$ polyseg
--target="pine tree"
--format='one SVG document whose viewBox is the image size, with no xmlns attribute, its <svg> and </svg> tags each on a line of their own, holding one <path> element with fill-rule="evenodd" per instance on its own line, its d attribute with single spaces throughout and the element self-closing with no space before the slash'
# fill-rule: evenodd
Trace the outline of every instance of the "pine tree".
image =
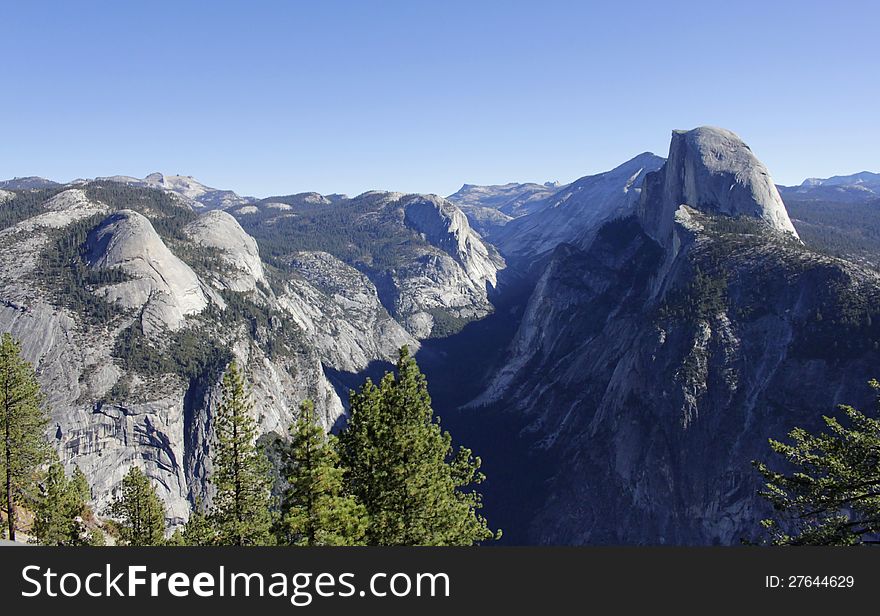
<svg viewBox="0 0 880 616">
<path fill-rule="evenodd" d="M 324 545 L 358 545 L 362 543 L 366 525 L 366 510 L 353 496 L 343 493 L 343 470 L 340 466 L 333 436 L 328 436 L 317 422 L 313 404 L 309 399 L 301 404 L 298 420 L 290 427 L 291 441 L 283 450 L 284 471 L 288 484 L 282 503 L 282 515 L 278 542 L 289 545 L 319 546 Z"/>
<path fill-rule="evenodd" d="M 789 473 L 773 471 L 765 463 L 753 462 L 766 482 L 760 494 L 773 505 L 775 516 L 761 521 L 767 535 L 766 542 L 777 545 L 852 545 L 864 543 L 877 543 L 880 536 L 880 420 L 865 415 L 851 406 L 839 406 L 846 419 L 847 427 L 834 417 L 823 417 L 828 430 L 814 435 L 799 427 L 789 433 L 791 444 L 770 439 L 771 449 L 784 458 L 793 470 Z M 880 393 L 880 383 L 872 380 L 871 386 Z"/>
<path fill-rule="evenodd" d="M 75 466 L 70 479 L 71 488 L 76 495 L 76 497 L 86 504 L 91 500 L 91 489 L 87 478 L 83 472 L 78 466 Z"/>
<path fill-rule="evenodd" d="M 88 545 L 94 547 L 101 547 L 106 545 L 105 536 L 103 531 L 99 528 L 93 528 L 89 535 Z"/>
<path fill-rule="evenodd" d="M 255 444 L 256 434 L 256 425 L 251 415 L 252 405 L 245 379 L 233 361 L 222 379 L 222 399 L 216 413 L 215 430 L 216 443 L 213 457 L 213 482 L 216 488 L 210 518 L 218 534 L 217 541 L 223 545 L 269 545 L 273 542 L 271 507 L 271 497 L 268 461 Z"/>
<path fill-rule="evenodd" d="M 192 546 L 207 546 L 217 544 L 217 533 L 213 526 L 209 517 L 204 510 L 201 501 L 197 500 L 194 509 L 189 518 L 180 535 L 181 545 Z"/>
<path fill-rule="evenodd" d="M 40 486 L 40 494 L 35 498 L 33 532 L 37 541 L 44 545 L 57 545 L 62 546 L 81 545 L 89 543 L 89 536 L 83 523 L 88 511 L 89 488 L 83 473 L 77 467 L 72 478 L 66 476 L 63 466 L 58 462 L 54 462 L 49 468 Z"/>
<path fill-rule="evenodd" d="M 20 344 L 6 332 L 0 342 L 0 468 L 4 481 L 4 491 L 9 539 L 15 540 L 16 504 L 20 503 L 35 486 L 39 468 L 50 460 L 50 448 L 44 434 L 49 421 L 44 408 L 44 398 L 31 365 L 22 358 Z"/>
<path fill-rule="evenodd" d="M 122 480 L 122 494 L 111 504 L 111 512 L 118 520 L 121 538 L 124 544 L 131 546 L 158 546 L 164 544 L 165 518 L 165 507 L 147 476 L 137 466 L 133 466 Z"/>
<path fill-rule="evenodd" d="M 485 478 L 479 471 L 480 459 L 464 448 L 453 451 L 450 434 L 441 430 L 439 420 L 434 417 L 425 379 L 407 348 L 402 347 L 396 367 L 397 376 L 388 372 L 377 386 L 368 380 L 357 393 L 352 392 L 350 419 L 340 438 L 342 463 L 347 469 L 348 489 L 365 505 L 369 519 L 366 540 L 369 545 L 470 545 L 495 537 L 480 513 L 481 495 L 473 488 Z"/>
</svg>

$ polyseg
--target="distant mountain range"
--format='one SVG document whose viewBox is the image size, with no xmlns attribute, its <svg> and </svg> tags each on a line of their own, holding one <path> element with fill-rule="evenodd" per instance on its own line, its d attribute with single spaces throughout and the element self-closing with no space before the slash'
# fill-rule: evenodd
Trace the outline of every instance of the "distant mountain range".
<svg viewBox="0 0 880 616">
<path fill-rule="evenodd" d="M 880 174 L 866 171 L 850 175 L 827 178 L 808 178 L 801 185 L 789 187 L 779 186 L 780 192 L 783 197 L 790 197 L 802 200 L 825 200 L 857 202 L 880 198 Z"/>
</svg>

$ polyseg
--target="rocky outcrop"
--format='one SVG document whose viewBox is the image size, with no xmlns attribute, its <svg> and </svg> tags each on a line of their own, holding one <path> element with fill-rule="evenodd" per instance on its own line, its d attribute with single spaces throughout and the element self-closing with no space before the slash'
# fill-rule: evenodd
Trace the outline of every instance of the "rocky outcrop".
<svg viewBox="0 0 880 616">
<path fill-rule="evenodd" d="M 196 497 L 207 500 L 212 417 L 218 398 L 219 367 L 210 362 L 181 370 L 181 364 L 215 347 L 215 361 L 224 362 L 234 357 L 245 369 L 253 390 L 253 414 L 262 431 L 285 433 L 304 397 L 313 399 L 324 427 L 331 428 L 344 412 L 342 402 L 325 375 L 321 354 L 303 332 L 297 340 L 295 324 L 287 326 L 276 317 L 264 326 L 235 316 L 201 278 L 161 240 L 147 216 L 126 209 L 108 214 L 108 205 L 89 201 L 82 187 L 65 190 L 44 203 L 36 215 L 0 232 L 0 329 L 22 341 L 24 357 L 34 365 L 47 398 L 52 421 L 48 435 L 65 464 L 79 466 L 90 479 L 96 511 L 104 515 L 130 465 L 142 466 L 166 504 L 170 523 L 184 522 Z M 66 296 L 39 270 L 44 251 L 73 223 L 86 220 L 101 214 L 79 251 L 93 272 L 121 272 L 108 278 L 118 282 L 82 289 L 118 306 L 102 321 L 90 318 L 82 299 L 69 308 Z M 263 266 L 251 260 L 253 246 L 225 215 L 210 215 L 188 229 L 206 243 L 172 244 L 186 255 L 210 245 L 257 275 Z M 133 331 L 143 331 L 148 342 L 118 345 Z M 229 272 L 229 261 L 217 270 L 205 272 L 209 279 L 220 279 Z M 256 290 L 253 301 L 267 305 L 273 299 Z M 365 344 L 363 362 L 380 342 Z M 266 342 L 283 335 L 285 344 L 274 347 Z M 189 219 L 188 210 L 180 209 L 183 220 Z M 149 191 L 140 196 L 149 201 Z"/>
<path fill-rule="evenodd" d="M 306 333 L 309 339 L 318 349 L 323 363 L 339 371 L 355 373 L 365 369 L 374 360 L 395 361 L 398 349 L 407 344 L 414 353 L 420 344 L 389 315 L 379 300 L 376 289 L 368 277 L 329 254 L 321 252 L 299 252 L 291 257 L 290 261 L 298 276 L 290 277 L 286 282 L 286 290 L 276 301 Z"/>
<path fill-rule="evenodd" d="M 192 269 L 169 250 L 146 217 L 132 210 L 122 210 L 111 215 L 89 234 L 85 250 L 88 265 L 95 269 L 118 269 L 130 276 L 129 280 L 103 287 L 97 292 L 109 303 L 116 303 L 125 308 L 142 309 L 142 320 L 145 335 L 161 334 L 165 330 L 173 331 L 182 328 L 186 316 L 196 314 L 207 306 L 208 300 L 201 282 Z"/>
<path fill-rule="evenodd" d="M 656 240 L 664 245 L 670 241 L 675 213 L 679 206 L 686 205 L 700 211 L 732 217 L 746 217 L 762 219 L 770 228 L 794 238 L 798 237 L 775 185 L 767 169 L 737 135 L 724 129 L 709 127 L 703 127 L 687 131 L 674 131 L 667 161 L 661 170 L 648 178 L 639 205 L 639 216 L 646 231 Z"/>
<path fill-rule="evenodd" d="M 82 190 L 74 188 L 60 192 L 46 201 L 42 206 L 43 212 L 24 220 L 15 227 L 20 232 L 33 232 L 41 228 L 50 228 L 59 229 L 79 220 L 107 212 L 107 207 L 101 203 L 89 201 Z"/>
<path fill-rule="evenodd" d="M 229 190 L 222 190 L 209 187 L 190 176 L 170 175 L 155 172 L 142 179 L 128 176 L 116 176 L 95 178 L 99 181 L 109 181 L 121 183 L 137 187 L 157 189 L 176 194 L 184 198 L 198 209 L 226 209 L 251 203 L 255 199 L 248 197 L 242 197 Z"/>
<path fill-rule="evenodd" d="M 221 258 L 228 267 L 219 272 L 217 278 L 218 286 L 240 292 L 250 292 L 255 290 L 258 283 L 266 284 L 265 274 L 256 241 L 244 231 L 234 217 L 224 211 L 214 210 L 203 215 L 186 227 L 185 232 L 199 245 L 215 249 L 220 252 Z"/>
<path fill-rule="evenodd" d="M 497 284 L 497 272 L 504 267 L 504 261 L 491 245 L 486 244 L 478 234 L 471 229 L 466 217 L 459 209 L 444 199 L 431 195 L 410 195 L 399 200 L 405 225 L 419 234 L 434 250 L 425 250 L 415 259 L 401 265 L 390 277 L 395 290 L 394 313 L 408 331 L 417 338 L 425 338 L 435 332 L 437 310 L 461 320 L 470 320 L 484 316 L 492 311 L 487 292 Z"/>
<path fill-rule="evenodd" d="M 472 231 L 464 214 L 449 201 L 432 195 L 413 195 L 403 199 L 401 204 L 405 214 L 405 223 L 411 228 L 422 234 L 427 241 L 453 258 L 463 269 L 469 280 L 477 287 L 494 286 L 497 282 L 496 273 L 504 264 L 503 260 L 491 246 L 484 243 L 478 234 Z"/>
</svg>

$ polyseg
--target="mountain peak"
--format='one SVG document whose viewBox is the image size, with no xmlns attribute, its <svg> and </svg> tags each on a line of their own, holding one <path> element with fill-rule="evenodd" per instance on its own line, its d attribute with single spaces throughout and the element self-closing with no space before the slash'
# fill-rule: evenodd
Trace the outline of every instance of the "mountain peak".
<svg viewBox="0 0 880 616">
<path fill-rule="evenodd" d="M 776 230 L 798 238 L 797 233 L 766 167 L 736 133 L 722 128 L 705 126 L 689 130 L 673 130 L 667 163 L 658 172 L 646 181 L 639 209 L 642 220 L 647 232 L 663 244 L 672 231 L 675 212 L 681 205 L 687 205 L 699 211 L 736 217 L 743 216 L 758 218 Z"/>
<path fill-rule="evenodd" d="M 51 188 L 60 185 L 58 183 L 38 176 L 29 176 L 25 177 L 17 177 L 7 180 L 0 181 L 0 188 L 12 190 L 30 190 L 47 188 Z"/>
</svg>

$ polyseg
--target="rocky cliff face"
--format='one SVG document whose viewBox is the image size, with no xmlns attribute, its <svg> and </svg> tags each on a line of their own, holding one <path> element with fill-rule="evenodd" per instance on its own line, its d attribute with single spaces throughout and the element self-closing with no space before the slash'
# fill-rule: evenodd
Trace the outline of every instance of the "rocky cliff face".
<svg viewBox="0 0 880 616">
<path fill-rule="evenodd" d="M 865 405 L 871 396 L 865 384 L 873 374 L 878 358 L 874 343 L 879 333 L 867 318 L 840 329 L 840 315 L 878 295 L 880 280 L 875 272 L 808 251 L 799 241 L 765 169 L 743 143 L 727 131 L 702 129 L 674 135 L 667 163 L 645 179 L 637 213 L 602 225 L 590 243 L 557 245 L 532 295 L 506 361 L 475 406 L 494 405 L 524 415 L 532 442 L 556 461 L 551 482 L 530 530 L 530 541 L 544 543 L 732 543 L 758 534 L 757 520 L 764 511 L 755 494 L 759 484 L 749 460 L 768 457 L 767 437 L 782 437 L 795 425 L 814 426 L 818 417 L 843 401 Z M 816 315 L 829 315 L 835 327 Z"/>
<path fill-rule="evenodd" d="M 491 310 L 487 291 L 497 285 L 496 273 L 504 266 L 504 261 L 493 247 L 483 242 L 482 238 L 470 228 L 467 218 L 459 209 L 444 199 L 433 196 L 411 195 L 400 201 L 406 226 L 420 234 L 435 250 L 427 251 L 414 263 L 404 264 L 393 277 L 397 290 L 395 313 L 401 315 L 403 324 L 417 337 L 426 338 L 434 329 L 438 310 L 462 320 L 472 320 L 487 315 Z"/>
<path fill-rule="evenodd" d="M 115 269 L 124 272 L 130 279 L 100 288 L 94 291 L 110 304 L 117 304 L 124 309 L 135 309 L 140 311 L 145 334 L 149 337 L 180 329 L 184 325 L 185 317 L 200 313 L 209 303 L 201 282 L 192 269 L 169 250 L 146 217 L 134 211 L 122 210 L 109 216 L 90 232 L 84 247 L 85 258 L 89 267 L 98 270 Z"/>
<path fill-rule="evenodd" d="M 468 321 L 482 317 L 493 311 L 488 292 L 496 286 L 497 272 L 506 265 L 498 252 L 472 229 L 463 213 L 449 201 L 433 195 L 407 195 L 392 192 L 372 191 L 353 198 L 336 195 L 331 198 L 309 193 L 267 199 L 252 206 L 246 212 L 243 207 L 232 211 L 238 220 L 284 268 L 291 262 L 291 256 L 303 249 L 328 253 L 365 274 L 376 288 L 381 303 L 412 337 L 419 339 L 447 334 Z"/>
<path fill-rule="evenodd" d="M 266 285 L 267 281 L 256 241 L 244 231 L 234 217 L 224 211 L 214 210 L 195 220 L 186 227 L 185 233 L 199 245 L 217 250 L 225 267 L 220 268 L 216 280 L 217 286 L 239 292 L 254 292 L 259 284 Z"/>
<path fill-rule="evenodd" d="M 644 153 L 608 172 L 581 178 L 554 194 L 539 211 L 512 221 L 496 234 L 495 241 L 504 255 L 516 258 L 533 259 L 548 252 L 561 243 L 570 243 L 583 246 L 588 245 L 601 225 L 611 220 L 623 217 L 635 211 L 644 179 L 647 174 L 660 168 L 665 159 L 649 153 Z"/>
<path fill-rule="evenodd" d="M 285 291 L 277 300 L 318 348 L 323 362 L 336 370 L 352 373 L 361 372 L 373 360 L 394 361 L 400 348 L 407 344 L 414 353 L 420 344 L 396 321 L 390 316 L 380 301 L 375 287 L 366 275 L 327 253 L 319 252 L 300 252 L 290 256 L 290 262 L 297 275 L 288 279 Z"/>
<path fill-rule="evenodd" d="M 204 477 L 210 472 L 209 452 L 220 374 L 233 357 L 246 369 L 254 394 L 254 415 L 263 432 L 285 433 L 303 397 L 313 398 L 325 427 L 333 427 L 345 410 L 325 371 L 358 372 L 374 361 L 391 361 L 402 344 L 419 345 L 383 308 L 374 285 L 363 274 L 326 253 L 301 251 L 293 255 L 288 269 L 268 268 L 261 259 L 256 243 L 227 212 L 214 211 L 198 216 L 184 200 L 167 199 L 153 189 L 135 188 L 120 194 L 108 184 L 81 183 L 75 188 L 48 192 L 12 191 L 5 204 L 11 223 L 0 232 L 0 329 L 22 340 L 25 357 L 32 362 L 47 393 L 53 421 L 50 436 L 65 464 L 78 466 L 89 476 L 97 509 L 105 512 L 124 473 L 133 463 L 142 466 L 157 486 L 173 524 L 186 520 L 195 498 L 210 499 Z"/>
<path fill-rule="evenodd" d="M 644 227 L 653 238 L 661 243 L 666 243 L 672 231 L 676 210 L 684 204 L 701 211 L 733 217 L 742 216 L 760 218 L 771 228 L 797 238 L 797 233 L 790 220 L 782 200 L 766 168 L 754 155 L 738 136 L 727 130 L 709 127 L 703 127 L 688 131 L 674 131 L 667 161 L 661 172 L 648 179 L 649 185 L 643 193 L 639 205 L 639 217 Z"/>
</svg>

